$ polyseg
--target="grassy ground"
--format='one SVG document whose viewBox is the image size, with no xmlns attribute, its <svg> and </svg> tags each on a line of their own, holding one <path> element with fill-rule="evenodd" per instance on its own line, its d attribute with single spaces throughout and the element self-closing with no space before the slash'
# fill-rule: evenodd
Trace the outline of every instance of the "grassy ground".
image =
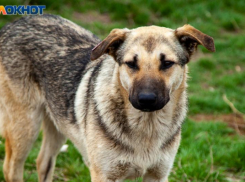
<svg viewBox="0 0 245 182">
<path fill-rule="evenodd" d="M 44 4 L 47 8 L 44 12 L 58 14 L 75 22 L 84 27 L 89 29 L 103 39 L 113 27 L 121 28 L 125 27 L 132 28 L 140 26 L 152 24 L 169 27 L 174 29 L 187 23 L 192 25 L 214 38 L 217 52 L 212 54 L 200 47 L 197 56 L 193 61 L 189 63 L 190 68 L 189 91 L 189 116 L 183 127 L 182 141 L 181 146 L 175 161 L 173 170 L 170 176 L 170 181 L 190 181 L 201 182 L 218 181 L 223 182 L 228 181 L 241 182 L 245 181 L 245 137 L 237 134 L 237 130 L 230 129 L 224 122 L 213 122 L 209 121 L 197 122 L 191 119 L 195 114 L 210 115 L 221 115 L 233 113 L 231 109 L 224 101 L 222 97 L 225 94 L 238 110 L 245 113 L 245 33 L 245 10 L 245 1 L 241 0 L 213 1 L 190 0 L 186 1 L 176 0 L 156 1 L 144 0 L 124 0 L 126 1 L 112 0 L 83 1 L 77 0 L 58 0 L 54 1 L 44 0 L 32 0 L 28 1 L 14 0 L 0 0 L 3 5 L 11 4 L 15 5 L 27 3 L 32 4 Z M 69 148 L 67 153 L 61 153 L 58 158 L 54 181 L 70 181 L 74 182 L 79 181 L 90 182 L 89 172 L 82 162 L 82 158 L 70 142 L 68 141 Z M 35 166 L 35 159 L 40 148 L 41 134 L 34 146 L 27 160 L 25 167 L 25 181 L 37 181 L 37 176 Z M 0 27 L 18 17 L 19 16 L 4 16 L 0 15 Z M 0 171 L 2 170 L 2 166 L 4 155 L 4 139 L 0 139 Z M 0 181 L 4 181 L 2 172 L 0 174 Z"/>
</svg>

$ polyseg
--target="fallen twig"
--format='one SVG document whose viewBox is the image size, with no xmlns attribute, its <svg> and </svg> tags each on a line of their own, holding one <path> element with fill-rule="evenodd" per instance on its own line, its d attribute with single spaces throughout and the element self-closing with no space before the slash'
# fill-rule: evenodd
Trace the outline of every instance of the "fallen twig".
<svg viewBox="0 0 245 182">
<path fill-rule="evenodd" d="M 245 122 L 245 114 L 236 109 L 233 103 L 227 98 L 226 94 L 223 95 L 223 100 L 226 101 L 224 102 L 228 104 L 234 113 L 242 117 L 244 122 Z"/>
</svg>

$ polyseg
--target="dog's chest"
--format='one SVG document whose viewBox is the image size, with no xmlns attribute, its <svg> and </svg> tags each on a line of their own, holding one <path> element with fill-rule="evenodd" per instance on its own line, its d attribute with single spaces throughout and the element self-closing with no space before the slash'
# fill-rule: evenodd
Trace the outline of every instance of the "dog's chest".
<svg viewBox="0 0 245 182">
<path fill-rule="evenodd" d="M 159 124 L 158 118 L 154 116 L 155 117 L 149 116 L 151 117 L 145 116 L 139 121 L 134 120 L 129 120 L 130 125 L 132 130 L 134 134 L 132 135 L 130 140 L 124 140 L 127 144 L 133 148 L 133 153 L 115 153 L 110 156 L 113 157 L 107 161 L 113 161 L 107 168 L 109 175 L 113 179 L 134 179 L 145 175 L 150 172 L 154 171 L 154 173 L 159 174 L 163 167 L 161 166 L 163 162 L 167 161 L 164 159 L 168 157 L 165 152 L 161 147 L 163 142 L 169 136 L 169 132 L 165 131 L 166 126 L 162 124 Z M 141 122 L 134 126 L 132 123 L 136 123 Z M 165 121 L 161 120 L 163 122 Z"/>
</svg>

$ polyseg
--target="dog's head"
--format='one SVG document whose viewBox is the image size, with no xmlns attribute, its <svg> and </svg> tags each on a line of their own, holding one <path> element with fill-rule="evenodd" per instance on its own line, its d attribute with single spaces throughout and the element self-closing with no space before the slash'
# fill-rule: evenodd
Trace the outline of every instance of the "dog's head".
<svg viewBox="0 0 245 182">
<path fill-rule="evenodd" d="M 102 54 L 107 53 L 114 57 L 115 61 L 119 64 L 119 74 L 121 83 L 123 87 L 127 92 L 131 103 L 135 108 L 144 111 L 153 111 L 161 109 L 169 102 L 171 92 L 175 91 L 180 85 L 184 78 L 186 65 L 199 44 L 202 45 L 211 51 L 215 51 L 214 43 L 212 38 L 189 25 L 186 25 L 175 30 L 156 26 L 142 27 L 133 30 L 123 29 L 115 29 L 97 46 L 93 50 L 91 56 L 91 61 L 99 58 Z"/>
</svg>

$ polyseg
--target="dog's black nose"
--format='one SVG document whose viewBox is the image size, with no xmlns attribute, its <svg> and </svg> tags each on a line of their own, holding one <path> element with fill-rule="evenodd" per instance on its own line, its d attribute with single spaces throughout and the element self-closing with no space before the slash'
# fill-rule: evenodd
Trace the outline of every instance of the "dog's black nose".
<svg viewBox="0 0 245 182">
<path fill-rule="evenodd" d="M 157 96 L 153 93 L 140 93 L 138 96 L 138 100 L 140 104 L 154 104 L 156 102 Z"/>
</svg>

